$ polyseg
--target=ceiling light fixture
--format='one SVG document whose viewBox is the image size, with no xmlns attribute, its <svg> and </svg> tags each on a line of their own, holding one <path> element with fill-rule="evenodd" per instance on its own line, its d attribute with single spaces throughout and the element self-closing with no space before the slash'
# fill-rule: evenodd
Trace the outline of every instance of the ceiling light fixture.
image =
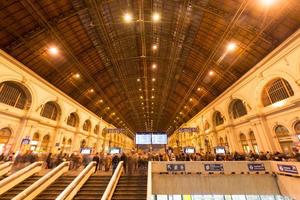
<svg viewBox="0 0 300 200">
<path fill-rule="evenodd" d="M 156 64 L 152 64 L 152 69 L 156 69 L 157 67 L 157 65 Z"/>
<path fill-rule="evenodd" d="M 92 89 L 88 90 L 92 93 L 94 92 L 94 89 Z"/>
<path fill-rule="evenodd" d="M 152 47 L 153 50 L 157 50 L 157 48 L 158 48 L 156 44 L 155 43 Z"/>
<path fill-rule="evenodd" d="M 152 78 L 152 82 L 155 82 L 157 80 L 154 78 Z"/>
<path fill-rule="evenodd" d="M 123 18 L 126 23 L 130 23 L 131 22 L 133 18 L 131 14 L 129 13 L 125 13 L 123 17 Z"/>
<path fill-rule="evenodd" d="M 261 4 L 265 6 L 270 6 L 275 3 L 276 3 L 277 0 L 261 0 Z"/>
<path fill-rule="evenodd" d="M 80 78 L 80 74 L 78 73 L 77 73 L 73 76 L 76 78 Z"/>
<path fill-rule="evenodd" d="M 160 14 L 158 13 L 153 13 L 152 18 L 153 22 L 158 22 L 160 19 Z"/>
<path fill-rule="evenodd" d="M 197 91 L 200 91 L 202 89 L 199 87 L 198 86 Z"/>
<path fill-rule="evenodd" d="M 210 70 L 209 73 L 210 76 L 214 75 L 214 71 Z"/>
<path fill-rule="evenodd" d="M 51 47 L 48 49 L 49 53 L 53 55 L 57 55 L 59 51 L 58 48 L 53 46 L 54 47 Z"/>
<path fill-rule="evenodd" d="M 140 82 L 140 78 L 137 78 L 137 82 Z"/>
<path fill-rule="evenodd" d="M 236 43 L 232 42 L 230 42 L 227 46 L 227 51 L 231 52 L 234 51 L 237 47 Z"/>
</svg>

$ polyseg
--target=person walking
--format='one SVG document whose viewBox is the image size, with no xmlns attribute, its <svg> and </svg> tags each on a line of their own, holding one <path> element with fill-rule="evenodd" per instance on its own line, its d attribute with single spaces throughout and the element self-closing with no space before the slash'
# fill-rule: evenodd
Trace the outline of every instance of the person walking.
<svg viewBox="0 0 300 200">
<path fill-rule="evenodd" d="M 96 163 L 95 172 L 93 173 L 96 173 L 99 166 L 100 159 L 99 158 L 98 151 L 94 156 L 92 160 L 93 161 L 97 162 Z"/>
</svg>

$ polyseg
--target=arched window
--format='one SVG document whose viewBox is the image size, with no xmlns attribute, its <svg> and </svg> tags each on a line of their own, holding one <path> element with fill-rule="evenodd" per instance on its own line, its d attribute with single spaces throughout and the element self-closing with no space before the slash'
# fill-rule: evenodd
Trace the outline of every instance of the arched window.
<svg viewBox="0 0 300 200">
<path fill-rule="evenodd" d="M 48 150 L 48 148 L 50 140 L 50 136 L 49 135 L 45 135 L 42 140 L 41 144 L 40 151 L 47 152 Z"/>
<path fill-rule="evenodd" d="M 80 147 L 83 148 L 86 146 L 86 142 L 87 141 L 83 140 L 82 139 Z"/>
<path fill-rule="evenodd" d="M 225 145 L 223 137 L 220 137 L 219 140 L 219 144 L 220 146 L 224 146 Z"/>
<path fill-rule="evenodd" d="M 232 101 L 229 107 L 229 111 L 230 115 L 233 119 L 236 119 L 243 116 L 247 114 L 247 111 L 245 106 L 243 102 L 239 99 L 236 99 Z"/>
<path fill-rule="evenodd" d="M 288 98 L 294 95 L 294 93 L 290 85 L 285 79 L 281 78 L 277 78 L 271 81 L 264 87 L 262 95 L 262 102 L 264 106 L 267 106 L 280 101 Z"/>
<path fill-rule="evenodd" d="M 91 123 L 90 120 L 86 120 L 83 125 L 83 130 L 86 131 L 90 131 L 91 127 Z"/>
<path fill-rule="evenodd" d="M 296 135 L 300 135 L 300 121 L 298 121 L 294 126 L 294 128 Z"/>
<path fill-rule="evenodd" d="M 204 130 L 206 130 L 204 131 L 209 130 L 210 126 L 207 120 L 205 120 L 204 125 Z"/>
<path fill-rule="evenodd" d="M 68 117 L 67 121 L 67 125 L 74 127 L 76 127 L 78 123 L 78 118 L 77 114 L 73 112 L 74 113 L 71 113 Z"/>
<path fill-rule="evenodd" d="M 224 123 L 224 119 L 222 115 L 219 111 L 215 111 L 213 116 L 213 120 L 215 124 L 215 126 L 218 126 L 223 124 Z"/>
<path fill-rule="evenodd" d="M 249 148 L 245 134 L 241 133 L 240 136 L 240 140 L 244 153 L 248 153 L 249 152 Z"/>
<path fill-rule="evenodd" d="M 277 125 L 275 128 L 275 133 L 279 143 L 283 152 L 292 152 L 292 148 L 293 144 L 292 138 L 290 136 L 289 132 L 287 128 L 281 125 Z"/>
<path fill-rule="evenodd" d="M 25 110 L 29 108 L 31 103 L 31 96 L 27 88 L 20 84 L 15 82 L 8 81 L 0 84 L 0 102 L 20 109 L 25 109 Z"/>
<path fill-rule="evenodd" d="M 96 125 L 94 128 L 94 134 L 98 135 L 99 131 L 99 125 Z"/>
<path fill-rule="evenodd" d="M 255 136 L 253 131 L 251 131 L 250 130 L 249 135 L 250 142 L 253 148 L 256 153 L 260 153 L 259 152 L 256 140 Z"/>
<path fill-rule="evenodd" d="M 60 110 L 58 106 L 55 102 L 47 102 L 43 107 L 40 114 L 42 116 L 48 118 L 52 120 L 58 120 L 59 114 L 60 114 Z"/>
<path fill-rule="evenodd" d="M 8 128 L 3 128 L 1 129 L 0 130 L 0 146 L 2 145 L 6 145 L 8 142 L 11 136 L 11 134 L 12 134 L 10 129 Z"/>
</svg>

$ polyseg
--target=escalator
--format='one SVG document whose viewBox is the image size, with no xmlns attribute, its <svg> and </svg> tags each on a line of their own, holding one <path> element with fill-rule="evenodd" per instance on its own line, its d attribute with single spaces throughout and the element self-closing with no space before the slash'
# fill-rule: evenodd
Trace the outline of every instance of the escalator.
<svg viewBox="0 0 300 200">
<path fill-rule="evenodd" d="M 43 191 L 35 198 L 33 199 L 40 200 L 54 200 L 69 184 L 74 180 L 75 176 L 61 176 L 54 182 Z"/>
<path fill-rule="evenodd" d="M 42 177 L 40 176 L 31 176 L 12 188 L 6 192 L 4 194 L 0 195 L 0 200 L 10 200 L 31 185 L 39 179 Z"/>
<path fill-rule="evenodd" d="M 76 200 L 98 199 L 102 199 L 101 198 L 110 180 L 111 176 L 91 176 L 85 183 L 81 188 L 77 194 L 74 198 Z"/>
<path fill-rule="evenodd" d="M 147 176 L 121 176 L 119 180 L 116 188 L 113 195 L 112 199 L 115 200 L 146 200 L 147 194 Z"/>
</svg>

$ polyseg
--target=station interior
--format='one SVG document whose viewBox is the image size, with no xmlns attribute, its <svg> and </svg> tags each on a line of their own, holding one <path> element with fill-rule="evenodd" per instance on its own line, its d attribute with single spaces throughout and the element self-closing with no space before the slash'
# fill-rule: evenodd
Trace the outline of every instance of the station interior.
<svg viewBox="0 0 300 200">
<path fill-rule="evenodd" d="M 0 0 L 0 200 L 192 200 L 300 200 L 300 0 Z"/>
</svg>

